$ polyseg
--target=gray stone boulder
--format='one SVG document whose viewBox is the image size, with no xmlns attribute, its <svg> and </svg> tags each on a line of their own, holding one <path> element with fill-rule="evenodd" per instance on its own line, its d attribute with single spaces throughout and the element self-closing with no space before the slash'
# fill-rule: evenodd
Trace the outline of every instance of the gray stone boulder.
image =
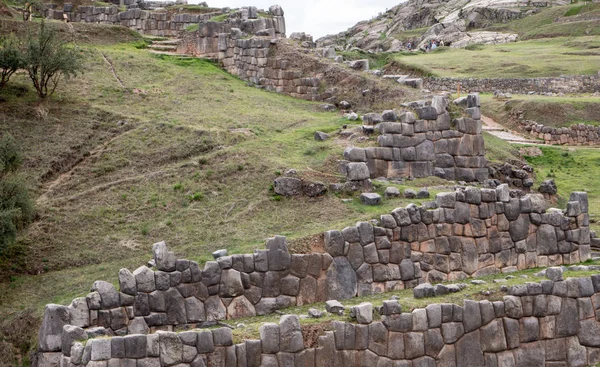
<svg viewBox="0 0 600 367">
<path fill-rule="evenodd" d="M 272 15 L 277 16 L 284 16 L 284 12 L 281 6 L 277 5 L 273 5 L 269 7 L 269 11 Z"/>
<path fill-rule="evenodd" d="M 302 334 L 299 322 L 298 316 L 294 315 L 285 315 L 281 317 L 279 325 L 280 333 L 280 349 L 282 352 L 295 353 L 300 352 L 304 347 Z"/>
<path fill-rule="evenodd" d="M 304 182 L 302 187 L 302 191 L 305 196 L 312 197 L 317 197 L 322 196 L 326 194 L 328 190 L 328 187 L 324 184 L 320 182 Z"/>
<path fill-rule="evenodd" d="M 344 151 L 343 155 L 345 159 L 351 162 L 366 162 L 367 158 L 366 157 L 366 153 L 365 149 L 361 148 L 353 147 L 349 147 L 344 150 Z"/>
<path fill-rule="evenodd" d="M 339 301 L 335 300 L 328 300 L 326 303 L 326 312 L 338 315 L 343 315 L 345 308 Z"/>
<path fill-rule="evenodd" d="M 370 174 L 369 169 L 366 163 L 362 162 L 352 162 L 347 165 L 347 179 L 353 181 L 358 181 L 365 180 L 370 178 Z"/>
<path fill-rule="evenodd" d="M 268 266 L 269 270 L 273 271 L 277 271 L 286 270 L 290 268 L 291 264 L 291 257 L 286 241 L 285 237 L 281 236 L 276 236 L 272 238 L 269 238 L 266 244 L 266 247 L 268 251 Z"/>
<path fill-rule="evenodd" d="M 109 309 L 119 307 L 120 300 L 119 293 L 114 286 L 110 283 L 103 281 L 97 281 L 93 283 L 91 290 L 92 292 L 96 291 L 100 295 L 102 308 Z"/>
<path fill-rule="evenodd" d="M 430 194 L 429 190 L 425 188 L 421 188 L 417 193 L 416 198 L 419 199 L 423 199 L 430 198 Z"/>
<path fill-rule="evenodd" d="M 316 131 L 314 134 L 314 139 L 317 141 L 324 141 L 328 139 L 329 139 L 330 136 L 324 132 Z"/>
<path fill-rule="evenodd" d="M 165 241 L 154 243 L 152 249 L 157 269 L 163 271 L 172 271 L 176 270 L 176 258 L 173 252 L 168 251 Z"/>
<path fill-rule="evenodd" d="M 357 60 L 351 61 L 349 63 L 349 67 L 355 70 L 364 71 L 368 71 L 369 69 L 369 60 L 367 59 L 359 59 L 361 60 Z"/>
<path fill-rule="evenodd" d="M 435 296 L 435 292 L 434 288 L 431 284 L 427 283 L 424 283 L 419 285 L 413 289 L 413 294 L 414 298 L 420 299 L 421 298 L 433 297 Z"/>
<path fill-rule="evenodd" d="M 310 308 L 308 311 L 308 316 L 311 318 L 320 318 L 323 316 L 323 312 L 315 308 Z"/>
<path fill-rule="evenodd" d="M 359 324 L 370 324 L 373 320 L 373 304 L 365 302 L 351 308 L 350 316 L 356 319 Z"/>
<path fill-rule="evenodd" d="M 555 282 L 558 281 L 562 281 L 563 279 L 563 268 L 561 267 L 550 267 L 545 270 L 545 276 L 549 279 Z"/>
<path fill-rule="evenodd" d="M 417 197 L 417 193 L 415 190 L 411 189 L 405 189 L 404 192 L 404 197 L 408 199 L 414 199 Z"/>
<path fill-rule="evenodd" d="M 227 256 L 228 252 L 227 249 L 220 249 L 213 252 L 212 255 L 215 260 L 221 257 L 223 257 Z"/>
<path fill-rule="evenodd" d="M 556 184 L 553 179 L 551 179 L 543 181 L 538 190 L 541 193 L 551 195 L 556 195 L 557 193 L 557 188 Z"/>
<path fill-rule="evenodd" d="M 582 213 L 588 213 L 589 207 L 588 198 L 588 194 L 585 192 L 574 192 L 572 193 L 571 193 L 569 201 L 572 202 L 578 202 Z"/>
<path fill-rule="evenodd" d="M 383 118 L 381 114 L 375 113 L 368 113 L 363 116 L 363 122 L 368 125 L 375 125 L 380 123 L 383 122 Z"/>
<path fill-rule="evenodd" d="M 360 196 L 360 200 L 363 204 L 372 206 L 381 204 L 381 197 L 379 194 L 375 193 L 362 193 Z"/>
<path fill-rule="evenodd" d="M 302 180 L 292 177 L 279 177 L 274 180 L 274 192 L 279 195 L 286 196 L 297 196 L 302 194 L 302 190 L 303 186 Z"/>
<path fill-rule="evenodd" d="M 390 122 L 396 122 L 398 119 L 398 117 L 395 111 L 393 110 L 384 110 L 382 114 L 383 121 Z"/>
<path fill-rule="evenodd" d="M 353 106 L 347 101 L 343 100 L 338 103 L 338 107 L 341 109 L 347 110 L 351 108 Z"/>
<path fill-rule="evenodd" d="M 384 194 L 385 198 L 391 198 L 398 197 L 400 196 L 400 192 L 398 188 L 394 187 L 387 187 Z"/>
</svg>

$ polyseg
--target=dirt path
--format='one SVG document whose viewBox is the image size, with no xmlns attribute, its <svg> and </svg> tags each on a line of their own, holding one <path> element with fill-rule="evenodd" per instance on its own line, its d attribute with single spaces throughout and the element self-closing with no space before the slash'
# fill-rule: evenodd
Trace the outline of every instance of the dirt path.
<svg viewBox="0 0 600 367">
<path fill-rule="evenodd" d="M 545 144 L 541 141 L 526 138 L 516 131 L 510 130 L 503 126 L 498 123 L 489 117 L 482 115 L 483 130 L 495 136 L 512 144 Z"/>
<path fill-rule="evenodd" d="M 126 89 L 126 87 L 118 76 L 116 72 L 113 64 L 109 58 L 102 52 L 101 53 L 105 61 L 109 66 L 112 73 L 112 74 L 119 84 L 123 89 Z"/>
</svg>

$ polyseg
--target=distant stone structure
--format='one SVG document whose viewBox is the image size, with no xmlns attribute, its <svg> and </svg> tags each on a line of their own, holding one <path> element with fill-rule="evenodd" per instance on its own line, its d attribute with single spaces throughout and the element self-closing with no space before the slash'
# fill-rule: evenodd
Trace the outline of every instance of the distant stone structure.
<svg viewBox="0 0 600 367">
<path fill-rule="evenodd" d="M 436 77 L 424 78 L 424 88 L 435 91 L 448 91 L 452 92 L 458 90 L 458 86 L 463 91 L 471 93 L 476 92 L 487 92 L 491 93 L 498 91 L 517 94 L 540 93 L 591 93 L 600 92 L 600 73 L 593 75 L 550 77 L 530 78 L 438 78 Z"/>
<path fill-rule="evenodd" d="M 600 144 L 600 127 L 591 125 L 579 124 L 575 124 L 568 127 L 556 128 L 558 127 L 545 126 L 534 121 L 526 120 L 524 121 L 519 121 L 523 128 L 534 138 L 542 139 L 546 144 L 559 145 L 596 145 Z"/>
<path fill-rule="evenodd" d="M 479 96 L 474 94 L 467 97 L 468 106 L 466 110 L 471 117 L 458 118 L 453 122 L 447 110 L 448 100 L 443 96 L 434 96 L 431 105 L 417 107 L 417 119 L 410 111 L 400 115 L 399 122 L 382 122 L 378 125 L 381 134 L 378 138 L 379 147 L 360 148 L 352 147 L 346 149 L 343 156 L 348 162 L 356 162 L 348 167 L 347 176 L 353 175 L 353 170 L 359 169 L 357 163 L 367 166 L 370 178 L 384 177 L 388 178 L 401 177 L 410 177 L 419 178 L 431 176 L 437 176 L 445 179 L 471 182 L 476 181 L 482 182 L 489 178 L 482 130 Z"/>
</svg>

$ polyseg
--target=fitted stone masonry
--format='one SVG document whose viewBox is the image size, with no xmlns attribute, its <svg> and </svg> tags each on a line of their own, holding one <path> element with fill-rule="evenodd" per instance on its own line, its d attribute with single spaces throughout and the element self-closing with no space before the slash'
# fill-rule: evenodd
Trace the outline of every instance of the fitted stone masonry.
<svg viewBox="0 0 600 367">
<path fill-rule="evenodd" d="M 454 304 L 433 304 L 407 312 L 402 312 L 402 306 L 395 300 L 384 301 L 378 312 L 382 316 L 376 321 L 372 319 L 373 306 L 367 302 L 353 308 L 357 323 L 334 321 L 331 330 L 323 332 L 314 343 L 309 343 L 296 315 L 283 315 L 278 323 L 265 323 L 259 328 L 260 339 L 234 344 L 232 332 L 229 328 L 205 329 L 192 329 L 178 333 L 167 331 L 100 338 L 78 327 L 66 327 L 62 339 L 62 350 L 40 354 L 38 367 L 63 366 L 92 367 L 125 366 L 191 366 L 235 367 L 262 366 L 288 367 L 431 366 L 459 367 L 466 366 L 514 366 L 518 367 L 585 366 L 600 363 L 600 274 L 585 278 L 572 278 L 562 281 L 547 280 L 537 283 L 533 282 L 511 287 L 502 299 L 494 302 L 465 300 L 462 306 Z M 60 326 L 60 320 L 52 319 L 49 304 L 43 324 L 48 329 Z"/>
<path fill-rule="evenodd" d="M 457 118 L 453 122 L 447 109 L 448 101 L 444 96 L 434 96 L 431 104 L 417 109 L 417 117 L 411 112 L 404 112 L 399 117 L 399 121 L 383 121 L 377 125 L 381 134 L 378 138 L 379 147 L 360 148 L 350 147 L 344 151 L 344 158 L 348 161 L 367 166 L 371 178 L 383 177 L 387 178 L 410 177 L 419 178 L 431 176 L 437 176 L 445 179 L 471 182 L 476 181 L 482 182 L 488 179 L 487 161 L 485 157 L 485 149 L 482 131 L 479 96 L 471 93 L 467 98 L 466 114 L 471 117 Z M 359 167 L 355 164 L 352 168 L 347 170 L 349 180 L 356 180 L 350 175 Z"/>
<path fill-rule="evenodd" d="M 437 282 L 543 266 L 577 263 L 590 258 L 590 240 L 596 236 L 589 229 L 588 201 L 586 192 L 573 193 L 565 211 L 554 209 L 546 211 L 545 202 L 538 194 L 512 199 L 506 183 L 495 189 L 462 188 L 452 192 L 438 194 L 435 201 L 422 206 L 410 205 L 380 217 L 377 225 L 361 221 L 355 226 L 324 232 L 326 253 L 290 254 L 284 236 L 268 239 L 265 249 L 254 253 L 226 256 L 207 262 L 202 269 L 197 262 L 177 258 L 162 241 L 153 246 L 154 266 L 142 266 L 135 270 L 121 269 L 118 275 L 119 289 L 105 281 L 95 281 L 88 296 L 74 299 L 69 306 L 47 305 L 39 335 L 40 367 L 58 366 L 52 363 L 71 353 L 74 340 L 104 336 L 119 338 L 103 339 L 86 346 L 76 346 L 74 352 L 89 357 L 93 367 L 104 366 L 103 362 L 121 355 L 121 343 L 125 343 L 125 356 L 128 352 L 127 345 L 143 350 L 143 338 L 135 339 L 130 335 L 151 334 L 148 338 L 163 338 L 156 331 L 208 326 L 219 320 L 267 314 L 286 307 L 373 294 L 416 286 L 426 281 Z M 161 365 L 178 364 L 187 349 L 170 334 L 166 335 L 159 352 L 152 352 L 152 358 L 162 358 Z M 377 346 L 389 330 L 383 325 L 374 327 L 374 348 L 386 348 Z M 402 332 L 411 330 L 407 316 L 401 315 L 392 323 Z M 411 334 L 402 338 L 418 344 L 421 336 Z M 448 330 L 448 340 L 457 340 L 462 336 Z M 569 296 L 580 288 L 569 286 Z M 274 347 L 268 350 L 267 354 L 278 353 Z M 384 353 L 374 352 L 379 355 L 394 358 Z M 409 354 L 410 360 L 419 354 Z M 158 362 L 143 360 L 151 365 Z"/>
</svg>

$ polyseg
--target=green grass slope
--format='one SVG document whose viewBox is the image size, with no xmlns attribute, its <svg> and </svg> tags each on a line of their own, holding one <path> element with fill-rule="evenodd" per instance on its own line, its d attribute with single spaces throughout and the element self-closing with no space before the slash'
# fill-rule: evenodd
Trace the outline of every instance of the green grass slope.
<svg viewBox="0 0 600 367">
<path fill-rule="evenodd" d="M 116 275 L 121 266 L 134 269 L 148 260 L 152 243 L 163 240 L 181 257 L 203 261 L 217 248 L 227 248 L 232 253 L 246 253 L 263 247 L 266 238 L 278 234 L 298 239 L 372 218 L 410 202 L 400 199 L 390 200 L 378 207 L 364 207 L 355 199 L 346 203 L 333 194 L 317 199 L 280 198 L 271 191 L 273 180 L 291 167 L 302 177 L 327 183 L 341 181 L 336 160 L 340 159 L 345 144 L 335 139 L 317 143 L 312 136 L 316 130 L 332 132 L 349 123 L 338 113 L 322 112 L 318 104 L 259 90 L 228 74 L 207 61 L 155 56 L 128 43 L 92 42 L 79 39 L 85 70 L 83 76 L 62 82 L 53 98 L 43 102 L 38 101 L 26 75 L 16 74 L 8 87 L 0 91 L 0 130 L 12 134 L 20 144 L 25 157 L 24 170 L 37 203 L 38 219 L 19 238 L 17 244 L 4 252 L 0 261 L 0 352 L 8 361 L 25 360 L 25 352 L 34 345 L 41 310 L 46 303 L 66 303 L 76 296 L 85 295 L 94 280 L 101 279 L 116 283 Z M 411 182 L 411 186 L 441 184 L 440 180 L 430 179 Z M 18 327 L 23 320 L 33 325 L 26 328 Z M 377 191 L 384 192 L 386 185 L 378 185 Z"/>
<path fill-rule="evenodd" d="M 496 45 L 482 45 L 465 49 L 453 49 L 441 48 L 431 53 L 398 54 L 392 57 L 399 65 L 404 65 L 407 70 L 415 69 L 441 77 L 509 78 L 538 77 L 547 77 L 565 75 L 589 75 L 597 73 L 600 62 L 600 4 L 596 3 L 583 4 L 577 3 L 569 5 L 544 8 L 535 14 L 503 24 L 496 24 L 481 30 L 514 33 L 519 34 L 519 41 L 515 43 Z"/>
<path fill-rule="evenodd" d="M 483 111 L 495 120 L 503 125 L 518 129 L 519 125 L 515 123 L 515 117 L 519 111 L 523 113 L 524 119 L 529 120 L 533 120 L 547 126 L 560 127 L 568 127 L 574 124 L 578 124 L 583 123 L 589 125 L 600 126 L 600 98 L 587 95 L 569 95 L 561 97 L 551 97 L 535 95 L 514 95 L 512 99 L 507 101 L 499 100 L 494 98 L 489 94 L 483 94 L 481 97 Z"/>
<path fill-rule="evenodd" d="M 562 75 L 591 75 L 597 73 L 600 62 L 600 37 L 593 36 L 583 37 L 564 37 L 529 40 L 497 45 L 483 45 L 469 49 L 442 48 L 429 53 L 416 53 L 412 55 L 402 54 L 393 58 L 400 63 L 412 67 L 425 69 L 439 77 L 511 78 L 534 77 L 554 77 Z"/>
</svg>

